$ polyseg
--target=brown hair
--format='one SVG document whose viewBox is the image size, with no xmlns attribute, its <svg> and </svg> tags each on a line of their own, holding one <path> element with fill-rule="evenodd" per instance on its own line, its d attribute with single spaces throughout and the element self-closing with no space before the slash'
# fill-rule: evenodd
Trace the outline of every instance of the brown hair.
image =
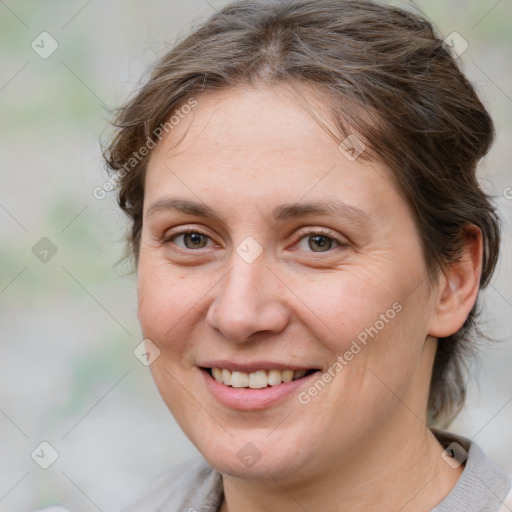
<svg viewBox="0 0 512 512">
<path fill-rule="evenodd" d="M 488 284 L 497 262 L 500 238 L 498 217 L 486 194 L 480 189 L 476 174 L 477 162 L 488 152 L 494 137 L 493 122 L 471 85 L 460 70 L 455 58 L 446 51 L 431 23 L 422 16 L 394 7 L 366 0 L 241 0 L 222 9 L 167 53 L 154 67 L 148 81 L 127 104 L 118 111 L 114 124 L 118 130 L 104 154 L 110 170 L 117 174 L 119 184 L 118 203 L 131 220 L 127 251 L 137 262 L 142 224 L 145 170 L 151 152 L 134 160 L 133 156 L 143 146 L 153 147 L 160 137 L 161 128 L 181 106 L 205 92 L 260 83 L 308 84 L 320 92 L 336 123 L 341 140 L 355 132 L 368 148 L 361 158 L 374 157 L 387 165 L 413 211 L 421 238 L 425 259 L 432 276 L 437 276 L 445 265 L 456 260 L 460 253 L 467 225 L 476 225 L 482 230 L 484 243 L 481 288 Z M 466 364 L 475 340 L 477 307 L 476 303 L 464 325 L 457 333 L 439 340 L 433 371 L 428 405 L 430 421 L 449 422 L 464 404 Z"/>
</svg>

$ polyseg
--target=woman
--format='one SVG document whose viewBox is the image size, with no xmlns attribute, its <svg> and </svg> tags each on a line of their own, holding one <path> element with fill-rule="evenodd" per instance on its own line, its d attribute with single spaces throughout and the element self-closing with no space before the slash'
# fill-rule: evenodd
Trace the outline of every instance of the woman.
<svg viewBox="0 0 512 512">
<path fill-rule="evenodd" d="M 146 344 L 146 355 L 159 392 L 182 429 L 204 457 L 182 465 L 162 477 L 125 511 L 394 511 L 511 511 L 511 479 L 471 441 L 434 428 L 447 426 L 464 402 L 464 362 L 475 336 L 478 291 L 490 281 L 498 256 L 499 230 L 496 212 L 477 182 L 475 168 L 494 140 L 493 122 L 457 64 L 454 48 L 436 35 L 430 23 L 418 15 L 370 1 L 338 0 L 241 1 L 222 9 L 160 60 L 146 85 L 119 111 L 116 136 L 105 155 L 119 189 L 119 203 L 130 219 L 129 250 L 136 263 L 138 279 L 138 316 Z"/>
</svg>

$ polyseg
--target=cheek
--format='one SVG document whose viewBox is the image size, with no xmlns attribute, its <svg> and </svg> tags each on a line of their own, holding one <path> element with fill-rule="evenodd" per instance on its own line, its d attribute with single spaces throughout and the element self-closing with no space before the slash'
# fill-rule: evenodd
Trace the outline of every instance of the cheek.
<svg viewBox="0 0 512 512">
<path fill-rule="evenodd" d="M 138 281 L 138 317 L 144 338 L 150 338 L 161 349 L 172 350 L 178 350 L 185 336 L 186 327 L 197 313 L 199 302 L 206 292 L 198 281 L 191 282 L 191 279 L 170 270 L 169 266 L 164 264 L 153 264 L 143 258 L 139 262 Z"/>
<path fill-rule="evenodd" d="M 416 366 L 420 357 L 426 334 L 424 298 L 424 287 L 418 286 L 411 292 L 411 282 L 419 279 L 420 272 L 403 261 L 398 265 L 388 265 L 385 272 L 375 264 L 344 271 L 335 279 L 327 279 L 325 275 L 317 283 L 309 281 L 306 288 L 309 292 L 304 298 L 302 319 L 311 326 L 315 326 L 314 335 L 329 350 L 332 364 L 339 363 L 333 370 L 336 374 L 342 373 L 343 377 L 336 381 L 344 388 L 347 379 L 357 381 L 358 389 L 362 389 L 376 378 L 367 372 L 369 367 L 394 382 L 398 356 L 405 379 L 405 367 L 411 369 Z M 361 379 L 367 381 L 364 387 Z M 367 388 L 368 394 L 374 392 Z"/>
<path fill-rule="evenodd" d="M 380 332 L 398 317 L 397 311 L 400 307 L 400 290 L 390 285 L 391 279 L 389 275 L 387 281 L 367 269 L 362 271 L 349 271 L 343 272 L 335 279 L 330 279 L 325 276 L 317 281 L 304 281 L 299 287 L 308 291 L 299 295 L 302 301 L 303 321 L 307 315 L 310 319 L 307 323 L 311 326 L 318 326 L 315 333 L 317 338 L 323 340 L 328 349 L 332 352 L 338 354 L 348 349 L 353 341 L 358 338 L 364 340 L 366 332 L 376 326 Z"/>
</svg>

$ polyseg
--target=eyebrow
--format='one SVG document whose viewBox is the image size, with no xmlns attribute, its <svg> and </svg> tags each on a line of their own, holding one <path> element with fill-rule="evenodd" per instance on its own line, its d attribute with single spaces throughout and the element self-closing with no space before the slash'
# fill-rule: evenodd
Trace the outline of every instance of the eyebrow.
<svg viewBox="0 0 512 512">
<path fill-rule="evenodd" d="M 374 218 L 364 211 L 359 208 L 338 201 L 330 200 L 323 200 L 323 201 L 303 203 L 299 204 L 295 203 L 289 203 L 280 205 L 272 210 L 271 217 L 273 221 L 277 222 L 309 215 L 321 215 L 334 214 L 343 218 L 360 227 L 375 223 Z M 170 210 L 176 211 L 190 215 L 212 219 L 218 221 L 222 221 L 221 217 L 215 210 L 204 204 L 197 202 L 183 199 L 173 198 L 162 198 L 151 204 L 148 208 L 146 216 L 148 217 L 156 212 Z"/>
</svg>

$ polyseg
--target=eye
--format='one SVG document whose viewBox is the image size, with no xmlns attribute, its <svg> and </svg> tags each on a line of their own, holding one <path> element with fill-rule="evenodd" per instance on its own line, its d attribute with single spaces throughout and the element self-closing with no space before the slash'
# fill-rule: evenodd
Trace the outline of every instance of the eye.
<svg viewBox="0 0 512 512">
<path fill-rule="evenodd" d="M 298 244 L 300 249 L 303 250 L 315 252 L 329 252 L 335 244 L 334 248 L 339 247 L 347 247 L 348 245 L 347 241 L 342 241 L 331 232 L 322 230 L 316 230 L 303 233 Z"/>
<path fill-rule="evenodd" d="M 181 232 L 173 234 L 165 238 L 164 242 L 167 243 L 171 242 L 176 245 L 181 249 L 187 250 L 200 249 L 207 247 L 207 240 L 211 240 L 209 236 L 201 232 L 196 229 L 188 229 L 186 230 L 182 230 Z M 183 246 L 175 241 L 182 239 Z"/>
</svg>

